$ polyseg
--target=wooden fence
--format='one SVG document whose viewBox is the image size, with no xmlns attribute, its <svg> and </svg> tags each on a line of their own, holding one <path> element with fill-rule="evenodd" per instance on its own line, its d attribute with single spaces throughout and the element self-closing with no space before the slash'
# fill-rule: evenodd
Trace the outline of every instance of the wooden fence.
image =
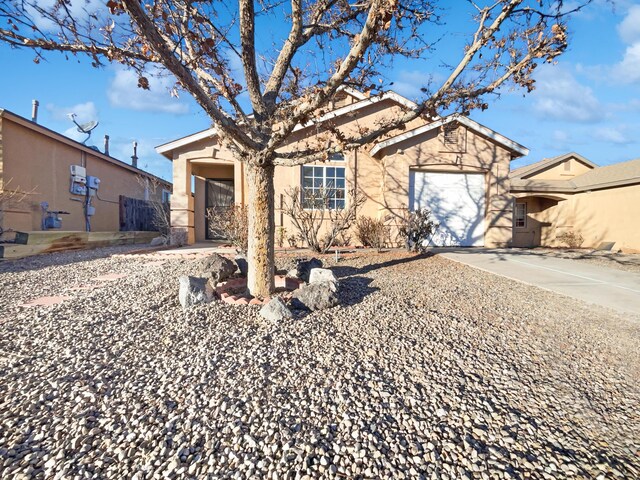
<svg viewBox="0 0 640 480">
<path fill-rule="evenodd" d="M 123 196 L 119 196 L 119 203 L 120 231 L 159 231 L 154 220 L 155 212 L 152 202 Z"/>
</svg>

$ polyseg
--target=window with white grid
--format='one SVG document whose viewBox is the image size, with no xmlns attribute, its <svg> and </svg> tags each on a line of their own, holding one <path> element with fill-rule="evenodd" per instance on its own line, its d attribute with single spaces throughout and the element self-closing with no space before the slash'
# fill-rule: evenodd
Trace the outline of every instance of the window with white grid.
<svg viewBox="0 0 640 480">
<path fill-rule="evenodd" d="M 516 228 L 526 228 L 527 207 L 526 203 L 516 203 L 515 208 L 514 223 Z"/>
<path fill-rule="evenodd" d="M 345 206 L 346 188 L 345 183 L 345 167 L 321 166 L 303 166 L 302 175 L 302 199 L 304 208 L 309 208 L 320 207 L 322 202 L 326 202 L 325 208 L 332 209 L 343 209 Z"/>
</svg>

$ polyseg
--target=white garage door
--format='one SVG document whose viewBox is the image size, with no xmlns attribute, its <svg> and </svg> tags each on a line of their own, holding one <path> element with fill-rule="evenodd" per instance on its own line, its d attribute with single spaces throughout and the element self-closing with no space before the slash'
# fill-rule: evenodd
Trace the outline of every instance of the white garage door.
<svg viewBox="0 0 640 480">
<path fill-rule="evenodd" d="M 472 173 L 450 173 L 410 171 L 410 209 L 425 208 L 431 209 L 434 219 L 441 225 L 429 244 L 437 246 L 484 246 L 485 186 L 484 174 Z"/>
</svg>

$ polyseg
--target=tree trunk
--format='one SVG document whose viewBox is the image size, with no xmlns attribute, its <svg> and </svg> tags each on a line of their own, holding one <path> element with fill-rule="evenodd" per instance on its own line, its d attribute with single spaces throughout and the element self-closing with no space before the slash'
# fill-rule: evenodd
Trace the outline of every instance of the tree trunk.
<svg viewBox="0 0 640 480">
<path fill-rule="evenodd" d="M 274 217 L 274 165 L 260 166 L 250 160 L 247 164 L 248 196 L 248 250 L 247 254 L 248 270 L 247 286 L 250 294 L 256 297 L 264 297 L 269 295 L 275 290 L 274 277 L 274 234 L 275 230 Z"/>
</svg>

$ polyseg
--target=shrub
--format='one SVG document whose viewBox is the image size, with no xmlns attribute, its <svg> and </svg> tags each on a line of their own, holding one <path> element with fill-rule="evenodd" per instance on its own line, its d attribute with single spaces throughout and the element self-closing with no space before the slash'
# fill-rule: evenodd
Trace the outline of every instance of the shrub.
<svg viewBox="0 0 640 480">
<path fill-rule="evenodd" d="M 356 236 L 363 246 L 376 248 L 379 252 L 386 244 L 389 236 L 389 230 L 383 220 L 375 219 L 365 216 L 360 216 L 356 222 L 355 231 Z"/>
<path fill-rule="evenodd" d="M 571 230 L 562 233 L 556 236 L 556 239 L 560 242 L 566 244 L 570 248 L 574 249 L 575 248 L 580 248 L 584 240 L 581 234 L 575 232 Z"/>
<path fill-rule="evenodd" d="M 166 242 L 169 239 L 171 230 L 170 213 L 170 204 L 161 202 L 151 201 L 149 204 L 152 210 L 152 225 L 157 228 L 162 237 L 164 237 Z"/>
<path fill-rule="evenodd" d="M 415 252 L 424 252 L 426 248 L 427 243 L 440 225 L 431 218 L 431 212 L 427 207 L 413 211 L 406 210 L 403 216 L 402 221 L 399 227 L 399 236 L 404 239 L 406 249 Z"/>
<path fill-rule="evenodd" d="M 248 247 L 248 211 L 246 206 L 239 205 L 223 208 L 209 208 L 206 213 L 207 225 L 210 234 L 223 237 L 227 240 L 240 252 L 246 254 Z"/>
<path fill-rule="evenodd" d="M 319 190 L 313 195 L 307 194 L 304 204 L 299 186 L 286 191 L 283 212 L 290 217 L 294 227 L 298 232 L 299 237 L 314 251 L 320 253 L 325 253 L 338 242 L 346 241 L 346 233 L 355 221 L 357 209 L 363 204 L 366 199 L 364 195 L 353 190 L 348 192 L 348 198 L 344 209 L 334 209 L 329 207 L 332 190 Z M 326 229 L 324 235 L 319 235 L 325 221 Z"/>
</svg>

